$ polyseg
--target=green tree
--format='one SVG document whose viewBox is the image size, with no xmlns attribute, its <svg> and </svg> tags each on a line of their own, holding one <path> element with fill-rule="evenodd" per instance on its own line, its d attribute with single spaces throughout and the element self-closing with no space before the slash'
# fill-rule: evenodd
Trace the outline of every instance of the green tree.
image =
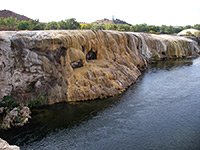
<svg viewBox="0 0 200 150">
<path fill-rule="evenodd" d="M 72 19 L 63 20 L 59 22 L 58 22 L 60 29 L 80 29 L 81 27 L 80 23 L 75 20 L 77 19 L 73 18 L 70 18 Z"/>
<path fill-rule="evenodd" d="M 66 24 L 66 29 L 80 29 L 81 27 L 80 23 L 78 22 L 77 22 L 75 18 L 73 18 L 65 20 Z"/>
<path fill-rule="evenodd" d="M 174 33 L 174 29 L 173 26 L 166 26 L 165 31 L 165 33 L 170 34 Z"/>
<path fill-rule="evenodd" d="M 105 30 L 105 25 L 103 24 L 94 24 L 92 28 L 92 30 Z"/>
<path fill-rule="evenodd" d="M 195 23 L 194 28 L 200 30 L 200 24 L 196 24 Z"/>
<path fill-rule="evenodd" d="M 117 30 L 120 31 L 130 31 L 130 26 L 129 25 L 125 25 L 119 24 L 121 25 L 117 25 Z"/>
<path fill-rule="evenodd" d="M 167 26 L 166 25 L 162 25 L 160 28 L 160 33 L 164 34 L 168 33 L 166 31 Z"/>
<path fill-rule="evenodd" d="M 94 28 L 94 24 L 90 23 L 86 24 L 82 24 L 81 26 L 81 29 L 93 29 Z"/>
<path fill-rule="evenodd" d="M 46 30 L 56 30 L 60 29 L 59 24 L 57 22 L 53 21 L 48 23 L 47 22 L 45 29 Z"/>
<path fill-rule="evenodd" d="M 142 25 L 136 24 L 136 25 L 132 27 L 132 31 L 137 32 L 144 32 Z"/>
<path fill-rule="evenodd" d="M 117 30 L 117 25 L 113 24 L 106 24 L 105 27 L 106 30 Z"/>
<path fill-rule="evenodd" d="M 34 20 L 31 19 L 27 22 L 29 22 L 29 27 L 30 25 L 29 29 L 32 30 L 44 30 L 45 26 L 45 24 L 44 23 L 40 23 L 38 19 Z"/>
<path fill-rule="evenodd" d="M 184 28 L 180 26 L 175 28 L 174 29 L 174 33 L 178 33 L 182 31 L 183 29 Z"/>
<path fill-rule="evenodd" d="M 160 31 L 160 27 L 159 26 L 151 25 L 149 26 L 148 27 L 148 32 L 152 31 L 150 32 L 152 33 L 159 33 Z"/>
<path fill-rule="evenodd" d="M 4 27 L 4 23 L 5 25 L 4 20 L 1 16 L 0 19 L 0 29 L 3 29 Z"/>
<path fill-rule="evenodd" d="M 45 24 L 44 23 L 40 23 L 39 20 L 28 20 L 30 21 L 22 20 L 24 21 L 20 21 L 17 26 L 17 29 L 20 30 L 44 30 L 45 26 Z"/>
<path fill-rule="evenodd" d="M 28 21 L 24 20 L 22 21 L 20 21 L 17 26 L 17 29 L 20 30 L 30 30 L 30 25 Z"/>
<path fill-rule="evenodd" d="M 191 29 L 193 27 L 190 25 L 188 25 L 183 28 L 185 29 Z"/>
<path fill-rule="evenodd" d="M 5 18 L 3 22 L 4 23 L 3 26 L 4 27 L 11 29 L 12 28 L 16 28 L 18 23 L 18 22 L 17 18 L 9 17 L 7 18 Z"/>
<path fill-rule="evenodd" d="M 60 29 L 67 29 L 66 22 L 67 21 L 63 21 L 63 20 L 59 22 L 58 23 L 60 27 Z"/>
</svg>

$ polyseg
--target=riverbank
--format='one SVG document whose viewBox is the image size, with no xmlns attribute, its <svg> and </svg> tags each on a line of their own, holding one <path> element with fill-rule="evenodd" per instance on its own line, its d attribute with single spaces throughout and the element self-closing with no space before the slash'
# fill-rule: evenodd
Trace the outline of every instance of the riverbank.
<svg viewBox="0 0 200 150">
<path fill-rule="evenodd" d="M 17 107 L 29 106 L 30 107 L 35 106 L 48 105 L 63 102 L 83 101 L 114 96 L 122 93 L 132 84 L 137 80 L 149 63 L 154 63 L 160 60 L 166 59 L 192 57 L 198 56 L 200 52 L 197 42 L 184 37 L 167 35 L 159 35 L 140 33 L 109 31 L 90 31 L 88 30 L 77 31 L 32 31 L 10 32 L 0 32 L 0 56 L 1 60 L 0 65 L 1 73 L 0 71 L 1 78 L 0 103 L 1 107 L 8 108 L 9 112 L 15 111 L 17 114 L 19 112 Z M 30 111 L 28 110 L 25 116 L 27 117 L 21 120 L 24 125 L 24 120 L 28 121 Z M 11 117 L 6 119 L 11 121 L 13 127 Z M 17 122 L 19 121 L 17 117 Z"/>
<path fill-rule="evenodd" d="M 14 104 L 17 103 L 28 106 L 34 106 L 48 104 L 52 104 L 60 102 L 81 101 L 107 97 L 117 95 L 125 91 L 127 87 L 134 83 L 141 74 L 141 70 L 145 69 L 149 63 L 155 62 L 162 59 L 179 58 L 197 56 L 200 51 L 197 42 L 184 37 L 167 35 L 159 35 L 140 33 L 109 31 L 102 31 L 78 30 L 66 31 L 32 31 L 10 32 L 0 32 L 1 72 L 1 88 L 0 95 L 1 101 L 5 101 L 5 96 L 11 96 L 6 102 L 12 101 Z"/>
<path fill-rule="evenodd" d="M 0 149 L 5 150 L 19 150 L 21 149 L 17 146 L 13 146 L 8 144 L 7 142 L 0 138 Z"/>
<path fill-rule="evenodd" d="M 142 73 L 141 71 L 148 67 L 148 63 L 154 63 L 163 59 L 194 57 L 199 55 L 200 50 L 197 42 L 188 38 L 178 36 L 166 35 L 159 35 L 140 33 L 127 32 L 109 31 L 73 30 L 64 30 L 62 31 L 30 31 L 8 32 L 0 32 L 0 67 L 1 71 L 0 74 L 1 78 L 0 83 L 0 104 L 1 110 L 7 113 L 2 123 L 3 127 L 9 128 L 15 124 L 19 126 L 23 125 L 28 122 L 30 111 L 27 107 L 25 113 L 19 110 L 25 106 L 35 106 L 48 105 L 63 102 L 67 102 L 91 100 L 99 98 L 104 98 L 120 94 L 126 90 L 129 86 L 135 82 Z M 9 112 L 15 112 L 15 114 L 24 114 L 16 116 Z"/>
<path fill-rule="evenodd" d="M 136 83 L 130 86 L 127 91 L 120 95 L 100 100 L 66 103 L 62 103 L 31 109 L 32 113 L 32 118 L 29 124 L 19 128 L 14 128 L 10 130 L 0 131 L 0 137 L 8 141 L 9 144 L 20 146 L 21 149 L 36 149 L 40 150 L 59 149 L 67 149 L 71 150 L 76 149 L 84 150 L 97 149 L 129 149 L 134 150 L 141 149 L 150 150 L 171 149 L 175 150 L 190 149 L 199 149 L 200 145 L 199 141 L 200 137 L 199 131 L 200 117 L 200 105 L 199 100 L 200 94 L 198 90 L 200 84 L 199 80 L 200 74 L 200 58 L 195 59 L 181 59 L 162 61 L 149 65 L 148 69 L 140 76 Z"/>
</svg>

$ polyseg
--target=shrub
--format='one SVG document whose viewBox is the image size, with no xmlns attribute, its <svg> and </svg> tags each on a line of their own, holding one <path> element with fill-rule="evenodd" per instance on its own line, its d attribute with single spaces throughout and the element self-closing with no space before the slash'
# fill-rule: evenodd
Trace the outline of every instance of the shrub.
<svg viewBox="0 0 200 150">
<path fill-rule="evenodd" d="M 10 109 L 16 107 L 18 107 L 20 103 L 15 101 L 17 100 L 10 96 L 5 96 L 1 102 L 0 103 L 0 107 L 8 107 Z"/>
</svg>

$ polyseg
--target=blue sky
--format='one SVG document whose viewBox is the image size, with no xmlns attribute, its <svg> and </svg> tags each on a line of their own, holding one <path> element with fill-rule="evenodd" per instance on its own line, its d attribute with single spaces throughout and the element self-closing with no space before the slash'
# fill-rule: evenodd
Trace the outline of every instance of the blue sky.
<svg viewBox="0 0 200 150">
<path fill-rule="evenodd" d="M 117 18 L 118 18 L 134 25 L 137 24 L 147 23 L 149 25 L 164 25 L 182 26 L 189 25 L 200 24 L 200 0 L 192 0 L 188 1 L 180 0 L 164 0 L 166 1 L 158 0 L 102 0 L 97 1 L 93 0 L 37 0 L 2 0 L 0 6 L 0 10 L 7 9 L 15 12 L 29 17 L 33 19 L 38 19 L 42 22 L 57 21 L 63 20 L 71 18 L 76 18 L 80 22 L 85 22 L 90 23 L 100 19 L 106 18 L 111 19 L 113 14 Z"/>
</svg>

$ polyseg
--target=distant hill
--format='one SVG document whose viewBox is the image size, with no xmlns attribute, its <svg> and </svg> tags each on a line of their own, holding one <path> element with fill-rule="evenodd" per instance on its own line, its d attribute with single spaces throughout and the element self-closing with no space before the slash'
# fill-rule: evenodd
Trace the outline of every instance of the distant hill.
<svg viewBox="0 0 200 150">
<path fill-rule="evenodd" d="M 29 20 L 31 19 L 23 15 L 18 14 L 9 10 L 0 10 L 0 17 L 5 18 L 11 17 L 16 18 L 21 21 L 24 20 L 28 21 Z"/>
<path fill-rule="evenodd" d="M 113 24 L 118 25 L 122 24 L 123 25 L 127 25 L 131 26 L 132 25 L 128 23 L 119 19 L 110 20 L 105 18 L 105 19 L 95 21 L 95 22 L 92 23 L 97 24 Z"/>
</svg>

